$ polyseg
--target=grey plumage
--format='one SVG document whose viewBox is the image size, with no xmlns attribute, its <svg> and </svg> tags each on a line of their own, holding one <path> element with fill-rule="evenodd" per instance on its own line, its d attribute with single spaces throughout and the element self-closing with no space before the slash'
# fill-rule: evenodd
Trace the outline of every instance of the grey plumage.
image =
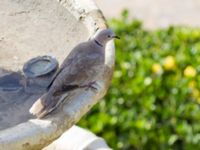
<svg viewBox="0 0 200 150">
<path fill-rule="evenodd" d="M 77 45 L 66 58 L 60 68 L 54 79 L 50 85 L 48 92 L 44 94 L 41 98 L 37 100 L 29 110 L 31 114 L 35 115 L 39 118 L 43 117 L 55 109 L 71 90 L 82 87 L 85 87 L 91 83 L 97 80 L 99 75 L 103 72 L 105 57 L 105 47 L 107 42 L 112 39 L 116 37 L 112 30 L 108 29 L 104 29 L 99 31 L 98 31 L 92 39 L 86 42 Z"/>
</svg>

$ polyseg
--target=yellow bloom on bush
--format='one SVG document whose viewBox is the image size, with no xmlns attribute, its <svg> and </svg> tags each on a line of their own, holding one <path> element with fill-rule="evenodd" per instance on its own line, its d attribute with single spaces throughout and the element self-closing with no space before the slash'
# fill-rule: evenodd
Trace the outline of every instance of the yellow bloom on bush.
<svg viewBox="0 0 200 150">
<path fill-rule="evenodd" d="M 200 104 L 200 94 L 199 90 L 195 88 L 195 89 L 192 90 L 192 95 L 196 102 Z"/>
<path fill-rule="evenodd" d="M 192 80 L 193 81 L 190 81 L 188 85 L 191 89 L 196 87 L 196 81 Z"/>
<path fill-rule="evenodd" d="M 199 105 L 200 103 L 200 98 L 197 98 L 196 101 Z"/>
<path fill-rule="evenodd" d="M 154 63 L 156 64 L 153 64 L 151 69 L 153 73 L 157 74 L 161 74 L 163 70 L 161 65 L 158 63 Z"/>
<path fill-rule="evenodd" d="M 192 90 L 192 96 L 195 98 L 199 98 L 200 94 L 199 90 L 195 88 Z"/>
<path fill-rule="evenodd" d="M 176 65 L 176 61 L 174 57 L 172 56 L 167 56 L 164 61 L 163 66 L 165 70 L 171 70 L 175 69 Z"/>
<path fill-rule="evenodd" d="M 195 77 L 197 73 L 195 68 L 191 66 L 187 66 L 184 71 L 184 76 L 189 77 Z"/>
</svg>

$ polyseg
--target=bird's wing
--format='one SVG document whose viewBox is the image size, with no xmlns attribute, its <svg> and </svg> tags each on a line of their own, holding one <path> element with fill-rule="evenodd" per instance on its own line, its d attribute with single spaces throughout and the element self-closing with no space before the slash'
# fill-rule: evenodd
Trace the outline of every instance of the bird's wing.
<svg viewBox="0 0 200 150">
<path fill-rule="evenodd" d="M 64 66 L 62 69 L 56 77 L 53 82 L 49 90 L 50 93 L 52 93 L 52 95 L 58 95 L 75 89 L 84 84 L 90 79 L 92 74 L 91 71 L 93 71 L 92 67 L 94 67 L 101 63 L 100 62 L 99 59 L 100 57 L 98 53 L 94 54 L 88 54 L 73 60 L 69 65 L 64 68 Z"/>
<path fill-rule="evenodd" d="M 53 84 L 55 80 L 65 68 L 71 65 L 74 61 L 79 60 L 80 62 L 80 60 L 84 55 L 86 51 L 87 53 L 87 49 L 90 49 L 90 46 L 89 48 L 87 42 L 83 42 L 85 43 L 82 43 L 76 46 L 65 59 L 61 65 L 59 69 L 55 74 L 52 79 L 48 87 L 47 86 L 48 91 L 52 85 Z M 82 67 L 85 64 L 81 64 Z M 71 68 L 74 68 L 72 65 Z"/>
<path fill-rule="evenodd" d="M 49 87 L 49 91 L 45 94 L 38 100 L 34 103 L 30 110 L 30 112 L 40 118 L 44 116 L 50 112 L 55 109 L 62 100 L 63 95 L 67 93 L 68 91 L 73 90 L 79 87 L 80 85 L 85 83 L 92 79 L 93 74 L 89 73 L 92 68 L 93 67 L 103 62 L 103 58 L 100 53 L 93 51 L 92 54 L 89 50 L 92 48 L 84 45 L 81 47 L 77 47 L 71 55 L 69 55 L 68 59 L 67 57 L 61 66 L 60 70 L 53 81 L 50 88 Z"/>
</svg>

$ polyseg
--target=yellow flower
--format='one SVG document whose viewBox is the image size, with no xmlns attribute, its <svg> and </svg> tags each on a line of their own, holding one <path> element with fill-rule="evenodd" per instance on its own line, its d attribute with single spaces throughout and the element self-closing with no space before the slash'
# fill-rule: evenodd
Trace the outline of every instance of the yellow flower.
<svg viewBox="0 0 200 150">
<path fill-rule="evenodd" d="M 189 82 L 188 86 L 192 89 L 196 87 L 196 81 L 193 80 Z"/>
<path fill-rule="evenodd" d="M 195 77 L 197 73 L 195 68 L 191 66 L 187 66 L 184 71 L 184 76 L 189 77 Z"/>
<path fill-rule="evenodd" d="M 195 98 L 200 98 L 199 95 L 200 97 L 200 93 L 198 89 L 194 88 L 192 91 L 192 96 Z"/>
<path fill-rule="evenodd" d="M 196 101 L 199 105 L 200 103 L 200 98 L 197 98 Z"/>
<path fill-rule="evenodd" d="M 153 73 L 157 74 L 161 74 L 163 70 L 162 71 L 162 66 L 158 63 L 154 63 L 156 64 L 153 64 L 151 69 Z"/>
<path fill-rule="evenodd" d="M 174 57 L 172 56 L 167 56 L 164 61 L 163 65 L 164 69 L 169 70 L 173 70 L 176 66 L 176 62 Z"/>
<path fill-rule="evenodd" d="M 192 88 L 192 93 L 191 94 L 195 101 L 199 104 L 200 104 L 200 91 L 196 88 Z"/>
</svg>

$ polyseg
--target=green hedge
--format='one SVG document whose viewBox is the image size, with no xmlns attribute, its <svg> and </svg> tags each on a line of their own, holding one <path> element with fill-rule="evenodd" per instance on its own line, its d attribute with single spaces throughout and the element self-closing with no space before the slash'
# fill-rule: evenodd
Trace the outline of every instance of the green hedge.
<svg viewBox="0 0 200 150">
<path fill-rule="evenodd" d="M 113 149 L 136 150 L 190 150 L 195 150 L 200 149 L 200 91 L 199 93 L 200 85 L 200 29 L 187 27 L 170 27 L 166 29 L 161 29 L 150 31 L 143 28 L 141 22 L 137 20 L 132 20 L 128 19 L 128 12 L 124 11 L 121 18 L 109 20 L 109 24 L 116 34 L 120 36 L 122 40 L 116 40 L 116 65 L 114 74 L 112 84 L 107 94 L 104 99 L 92 109 L 90 113 L 81 120 L 79 124 L 83 127 L 88 128 L 98 135 L 103 137 Z"/>
</svg>

